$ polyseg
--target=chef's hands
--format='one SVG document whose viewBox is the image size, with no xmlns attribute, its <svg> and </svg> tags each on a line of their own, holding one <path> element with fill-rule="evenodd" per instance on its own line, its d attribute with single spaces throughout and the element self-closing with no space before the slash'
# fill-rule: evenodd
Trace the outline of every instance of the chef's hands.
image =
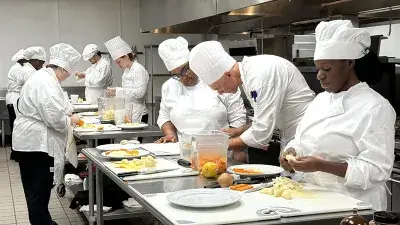
<svg viewBox="0 0 400 225">
<path fill-rule="evenodd" d="M 112 88 L 108 87 L 106 91 L 107 95 L 110 97 L 114 97 L 116 94 L 116 88 Z"/>
<path fill-rule="evenodd" d="M 296 160 L 290 160 L 289 163 L 294 170 L 302 172 L 315 172 L 320 171 L 321 166 L 324 162 L 325 161 L 321 159 L 316 157 L 310 156 L 306 156 L 302 157 L 296 158 Z"/>
<path fill-rule="evenodd" d="M 156 141 L 155 143 L 163 144 L 164 143 L 170 142 L 174 143 L 177 142 L 177 137 L 174 135 L 167 135 L 163 137 Z"/>
<path fill-rule="evenodd" d="M 76 72 L 76 76 L 80 78 L 81 79 L 85 78 L 86 74 L 83 72 Z"/>
<path fill-rule="evenodd" d="M 294 169 L 290 163 L 286 158 L 287 155 L 291 155 L 295 157 L 296 156 L 296 152 L 294 148 L 288 148 L 279 159 L 281 167 L 286 171 L 293 172 L 294 172 Z"/>
<path fill-rule="evenodd" d="M 73 114 L 70 118 L 71 124 L 72 126 L 76 126 L 76 125 L 79 121 L 80 120 L 79 116 L 78 116 L 75 114 Z"/>
</svg>

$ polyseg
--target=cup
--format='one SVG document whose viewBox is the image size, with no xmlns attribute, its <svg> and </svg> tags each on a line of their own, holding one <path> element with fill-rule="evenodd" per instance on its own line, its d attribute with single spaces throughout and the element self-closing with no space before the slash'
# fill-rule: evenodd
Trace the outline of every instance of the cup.
<svg viewBox="0 0 400 225">
<path fill-rule="evenodd" d="M 71 98 L 71 102 L 73 103 L 77 103 L 78 101 L 79 95 L 72 95 L 70 96 Z"/>
</svg>

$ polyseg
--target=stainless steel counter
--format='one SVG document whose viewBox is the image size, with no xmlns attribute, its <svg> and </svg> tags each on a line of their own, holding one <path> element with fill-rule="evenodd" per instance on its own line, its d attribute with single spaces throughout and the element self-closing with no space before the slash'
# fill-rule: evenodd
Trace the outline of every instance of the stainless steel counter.
<svg viewBox="0 0 400 225">
<path fill-rule="evenodd" d="M 166 184 L 179 182 L 180 184 L 179 190 L 194 188 L 201 188 L 206 184 L 211 181 L 200 176 L 196 177 L 169 178 L 140 181 L 137 181 L 126 183 L 115 175 L 115 174 L 103 165 L 106 159 L 102 158 L 99 152 L 95 149 L 85 149 L 81 152 L 89 159 L 89 192 L 90 200 L 89 206 L 90 211 L 88 216 L 90 224 L 93 224 L 96 220 L 98 225 L 102 225 L 104 220 L 107 216 L 107 214 L 98 213 L 96 218 L 93 213 L 93 198 L 94 194 L 93 185 L 93 178 L 92 163 L 96 164 L 96 192 L 97 212 L 102 212 L 101 209 L 103 205 L 102 196 L 103 192 L 102 187 L 102 177 L 104 173 L 107 176 L 112 180 L 137 201 L 163 224 L 166 225 L 173 225 L 174 223 L 168 220 L 164 215 L 159 212 L 150 204 L 146 201 L 143 195 L 148 194 L 178 191 L 178 189 L 168 189 Z M 243 225 L 259 225 L 264 224 L 268 225 L 277 224 L 285 224 L 290 225 L 307 223 L 309 225 L 325 224 L 326 225 L 338 225 L 343 218 L 353 213 L 350 212 L 345 212 L 341 213 L 334 213 L 287 218 L 271 221 L 265 221 L 246 223 L 240 223 Z M 373 212 L 372 210 L 359 211 L 359 214 L 364 216 L 370 220 Z M 229 161 L 228 164 L 236 164 L 236 162 Z M 117 218 L 119 217 L 113 214 L 113 218 Z"/>
</svg>

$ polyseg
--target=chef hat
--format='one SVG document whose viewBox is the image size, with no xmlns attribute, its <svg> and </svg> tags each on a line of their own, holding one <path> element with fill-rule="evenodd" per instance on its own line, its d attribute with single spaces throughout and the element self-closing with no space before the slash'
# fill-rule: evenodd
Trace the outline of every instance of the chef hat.
<svg viewBox="0 0 400 225">
<path fill-rule="evenodd" d="M 24 57 L 24 53 L 25 51 L 26 50 L 22 49 L 20 50 L 12 57 L 12 61 L 17 62 L 22 59 L 26 59 Z"/>
<path fill-rule="evenodd" d="M 60 67 L 64 69 L 72 75 L 73 69 L 79 60 L 80 60 L 81 56 L 78 51 L 68 44 L 61 43 L 55 45 L 50 48 L 50 59 L 49 64 L 55 65 Z"/>
<path fill-rule="evenodd" d="M 35 47 L 30 47 L 25 50 L 24 54 L 24 58 L 28 60 L 33 59 L 41 60 L 42 61 L 46 61 L 46 52 L 44 48 L 39 46 L 33 46 Z"/>
<path fill-rule="evenodd" d="M 359 28 L 354 28 L 350 20 L 335 20 L 328 22 L 322 22 L 318 24 L 315 34 L 316 38 L 316 47 L 314 55 L 314 60 L 329 59 L 357 59 L 361 58 L 366 55 L 371 44 L 371 40 L 370 35 L 365 29 Z"/>
<path fill-rule="evenodd" d="M 189 57 L 189 61 L 190 69 L 202 79 L 205 83 L 209 85 L 213 83 L 223 76 L 224 72 L 229 71 L 233 67 L 236 62 L 236 60 L 229 55 L 224 49 L 220 43 L 216 41 L 207 41 L 199 44 L 193 48 L 191 52 Z"/>
<path fill-rule="evenodd" d="M 132 50 L 128 44 L 119 36 L 116 37 L 104 43 L 107 49 L 110 53 L 113 59 L 113 60 L 117 60 L 119 58 L 132 52 Z"/>
<path fill-rule="evenodd" d="M 83 52 L 82 57 L 84 61 L 88 61 L 90 59 L 96 54 L 99 52 L 98 46 L 94 44 L 89 44 L 84 48 Z"/>
<path fill-rule="evenodd" d="M 158 52 L 160 56 L 168 70 L 169 71 L 171 71 L 188 62 L 189 60 L 189 55 L 190 53 L 188 48 L 188 44 L 187 40 L 182 37 L 179 37 L 175 39 L 169 39 L 164 41 L 159 45 Z"/>
</svg>

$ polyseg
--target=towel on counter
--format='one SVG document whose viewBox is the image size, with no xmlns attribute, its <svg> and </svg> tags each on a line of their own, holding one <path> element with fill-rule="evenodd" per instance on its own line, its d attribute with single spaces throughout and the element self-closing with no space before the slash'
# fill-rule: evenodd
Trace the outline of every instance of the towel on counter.
<svg viewBox="0 0 400 225">
<path fill-rule="evenodd" d="M 82 206 L 79 210 L 81 212 L 89 212 L 89 206 L 87 205 Z M 111 207 L 103 206 L 103 212 L 106 213 L 112 210 L 112 208 Z M 94 205 L 94 212 L 97 212 L 97 205 Z"/>
<path fill-rule="evenodd" d="M 77 168 L 78 164 L 77 149 L 73 132 L 73 126 L 69 126 L 68 132 L 67 143 L 66 151 L 65 155 L 68 161 L 76 168 Z"/>
</svg>

